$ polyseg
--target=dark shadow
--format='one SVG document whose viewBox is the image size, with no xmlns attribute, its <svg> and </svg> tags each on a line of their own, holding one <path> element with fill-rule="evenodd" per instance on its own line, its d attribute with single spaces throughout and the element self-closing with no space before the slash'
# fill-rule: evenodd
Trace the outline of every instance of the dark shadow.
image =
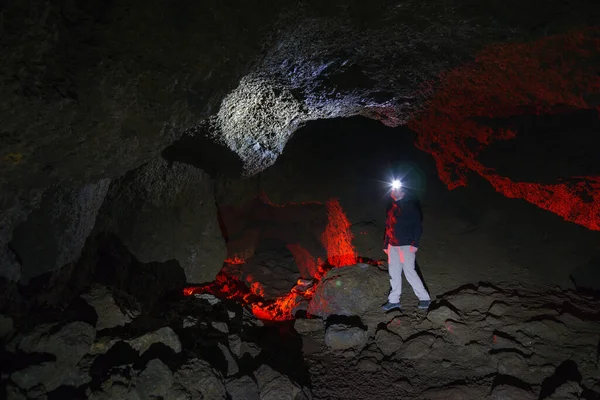
<svg viewBox="0 0 600 400">
<path fill-rule="evenodd" d="M 353 327 L 357 327 L 363 330 L 367 330 L 368 328 L 362 321 L 358 316 L 333 315 L 330 315 L 326 320 L 326 328 L 332 325 L 338 324 L 342 324 Z"/>
<path fill-rule="evenodd" d="M 431 295 L 429 296 L 433 298 L 431 294 L 425 279 L 424 279 L 420 266 L 420 264 L 415 259 L 415 270 L 417 274 L 421 280 L 426 290 L 426 291 Z"/>
<path fill-rule="evenodd" d="M 54 354 L 46 353 L 26 353 L 19 351 L 15 352 L 15 353 L 2 350 L 0 353 L 0 360 L 3 360 L 0 364 L 0 373 L 3 375 L 9 375 L 16 371 L 20 370 L 32 365 L 40 364 L 46 362 L 51 362 L 56 360 L 56 356 Z"/>
<path fill-rule="evenodd" d="M 518 115 L 506 118 L 488 119 L 479 118 L 479 122 L 494 128 L 509 128 L 519 132 L 514 139 L 494 142 L 482 151 L 478 158 L 483 164 L 496 170 L 501 176 L 507 176 L 516 181 L 544 183 L 555 183 L 561 179 L 577 176 L 600 176 L 600 165 L 597 161 L 597 153 L 596 149 L 600 148 L 600 118 L 596 109 L 584 110 L 565 110 L 551 114 L 539 115 L 532 111 L 525 115 Z"/>
<path fill-rule="evenodd" d="M 256 339 L 256 343 L 263 349 L 260 355 L 256 357 L 257 365 L 266 364 L 270 366 L 275 370 L 280 372 L 288 376 L 293 380 L 304 386 L 310 386 L 310 377 L 308 371 L 303 355 L 303 345 L 302 336 L 297 333 L 293 328 L 293 320 L 279 323 L 265 323 L 265 325 L 261 330 L 260 334 Z"/>
<path fill-rule="evenodd" d="M 181 364 L 181 353 L 177 354 L 172 348 L 162 343 L 154 343 L 134 362 L 133 367 L 134 369 L 141 370 L 145 367 L 147 363 L 154 359 L 159 359 L 172 370 L 176 370 Z"/>
<path fill-rule="evenodd" d="M 557 367 L 553 375 L 545 379 L 542 383 L 539 398 L 541 400 L 546 398 L 552 395 L 558 387 L 569 381 L 581 382 L 582 377 L 575 362 L 571 360 L 566 360 Z"/>
<path fill-rule="evenodd" d="M 62 400 L 66 399 L 77 400 L 83 400 L 88 399 L 86 392 L 87 386 L 83 384 L 83 386 L 76 388 L 72 386 L 62 386 L 47 394 L 47 400 Z"/>
<path fill-rule="evenodd" d="M 241 178 L 243 171 L 243 162 L 236 153 L 224 145 L 215 142 L 206 131 L 198 129 L 186 132 L 182 137 L 174 142 L 162 151 L 161 155 L 170 165 L 174 162 L 179 162 L 191 165 L 202 170 L 214 178 L 220 175 L 230 178 Z"/>
<path fill-rule="evenodd" d="M 223 218 L 222 211 L 218 204 L 216 204 L 217 216 L 218 221 L 220 230 L 223 238 L 226 244 L 229 240 L 229 236 L 228 232 L 227 227 Z"/>
<path fill-rule="evenodd" d="M 581 395 L 581 399 L 588 400 L 600 400 L 600 393 L 584 387 L 582 392 Z"/>
<path fill-rule="evenodd" d="M 461 314 L 460 310 L 459 310 L 452 304 L 447 300 L 443 299 L 440 300 L 432 301 L 429 311 L 433 311 L 438 309 L 442 307 L 446 307 L 453 311 L 455 313 L 460 316 Z"/>
<path fill-rule="evenodd" d="M 106 353 L 98 356 L 95 359 L 90 367 L 89 374 L 92 379 L 90 386 L 92 389 L 96 390 L 100 389 L 101 385 L 110 372 L 113 367 L 134 364 L 139 356 L 138 352 L 128 344 L 122 341 L 119 341 L 112 346 Z"/>
<path fill-rule="evenodd" d="M 165 262 L 156 262 L 142 263 L 137 260 L 122 243 L 116 235 L 105 233 L 97 236 L 98 248 L 96 256 L 97 263 L 94 276 L 94 281 L 120 290 L 133 296 L 139 303 L 143 312 L 151 312 L 154 308 L 162 305 L 165 298 L 174 294 L 179 294 L 186 283 L 185 273 L 177 260 L 169 260 Z"/>
<path fill-rule="evenodd" d="M 525 353 L 518 349 L 512 348 L 502 348 L 498 349 L 493 349 L 489 351 L 490 356 L 491 355 L 507 353 L 512 353 L 517 354 L 526 359 L 530 358 L 531 357 L 530 353 L 529 355 Z"/>
<path fill-rule="evenodd" d="M 516 387 L 526 391 L 531 391 L 532 389 L 531 385 L 525 382 L 518 378 L 508 375 L 500 374 L 496 374 L 494 379 L 492 383 L 491 392 L 498 386 L 503 385 Z"/>
<path fill-rule="evenodd" d="M 595 299 L 600 299 L 600 254 L 596 254 L 592 256 L 588 262 L 574 269 L 569 276 L 570 279 L 576 287 L 577 291 L 583 294 L 594 298 Z"/>
</svg>

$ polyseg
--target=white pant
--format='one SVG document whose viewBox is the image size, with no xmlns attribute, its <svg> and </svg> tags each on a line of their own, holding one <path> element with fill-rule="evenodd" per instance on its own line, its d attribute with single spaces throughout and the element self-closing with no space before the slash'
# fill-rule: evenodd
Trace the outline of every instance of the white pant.
<svg viewBox="0 0 600 400">
<path fill-rule="evenodd" d="M 421 302 L 431 299 L 415 269 L 416 248 L 411 249 L 411 245 L 401 246 L 394 246 L 388 245 L 388 266 L 390 278 L 391 290 L 388 297 L 389 303 L 399 303 L 402 290 L 402 271 L 411 286 L 415 294 Z"/>
</svg>

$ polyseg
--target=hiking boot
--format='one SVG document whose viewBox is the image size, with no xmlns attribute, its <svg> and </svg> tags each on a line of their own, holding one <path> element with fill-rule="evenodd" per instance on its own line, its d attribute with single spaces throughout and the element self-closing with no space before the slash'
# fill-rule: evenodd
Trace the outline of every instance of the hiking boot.
<svg viewBox="0 0 600 400">
<path fill-rule="evenodd" d="M 423 301 L 419 301 L 418 306 L 419 309 L 424 309 L 424 310 L 428 309 L 431 303 L 431 301 L 430 300 L 427 300 Z"/>
<path fill-rule="evenodd" d="M 383 305 L 382 308 L 385 311 L 389 311 L 395 309 L 399 309 L 401 308 L 401 304 L 399 302 L 397 303 L 390 303 L 389 301 Z"/>
</svg>

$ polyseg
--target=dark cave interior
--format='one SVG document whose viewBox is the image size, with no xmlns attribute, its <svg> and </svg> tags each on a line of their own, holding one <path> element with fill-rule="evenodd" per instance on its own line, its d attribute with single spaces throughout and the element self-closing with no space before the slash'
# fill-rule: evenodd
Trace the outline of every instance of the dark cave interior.
<svg viewBox="0 0 600 400">
<path fill-rule="evenodd" d="M 435 400 L 469 399 L 600 399 L 600 29 L 595 25 L 600 5 L 585 1 L 576 6 L 551 1 L 532 20 L 499 12 L 495 1 L 484 7 L 457 1 L 376 1 L 370 6 L 342 0 L 326 4 L 265 1 L 262 7 L 213 2 L 171 4 L 162 0 L 146 5 L 136 0 L 80 5 L 42 0 L 0 5 L 0 46 L 7 57 L 1 61 L 0 129 L 0 399 L 173 399 L 276 400 L 393 398 Z M 417 203 L 424 231 L 416 254 L 416 269 L 433 301 L 421 310 L 416 293 L 405 280 L 401 309 L 381 310 L 390 290 L 390 265 L 382 247 L 393 178 Z"/>
</svg>

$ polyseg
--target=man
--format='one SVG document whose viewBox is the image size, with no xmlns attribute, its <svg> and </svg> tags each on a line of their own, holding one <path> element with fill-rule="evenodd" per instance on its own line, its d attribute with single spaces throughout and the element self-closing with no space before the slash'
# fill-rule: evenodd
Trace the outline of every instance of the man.
<svg viewBox="0 0 600 400">
<path fill-rule="evenodd" d="M 402 285 L 402 271 L 419 300 L 418 307 L 422 309 L 428 309 L 430 302 L 430 297 L 415 269 L 415 260 L 422 231 L 421 215 L 416 201 L 412 200 L 395 180 L 391 195 L 393 202 L 387 213 L 386 226 L 384 241 L 384 251 L 388 256 L 388 266 L 390 278 L 391 290 L 388 297 L 388 302 L 382 306 L 384 311 L 401 308 L 400 300 Z"/>
</svg>

